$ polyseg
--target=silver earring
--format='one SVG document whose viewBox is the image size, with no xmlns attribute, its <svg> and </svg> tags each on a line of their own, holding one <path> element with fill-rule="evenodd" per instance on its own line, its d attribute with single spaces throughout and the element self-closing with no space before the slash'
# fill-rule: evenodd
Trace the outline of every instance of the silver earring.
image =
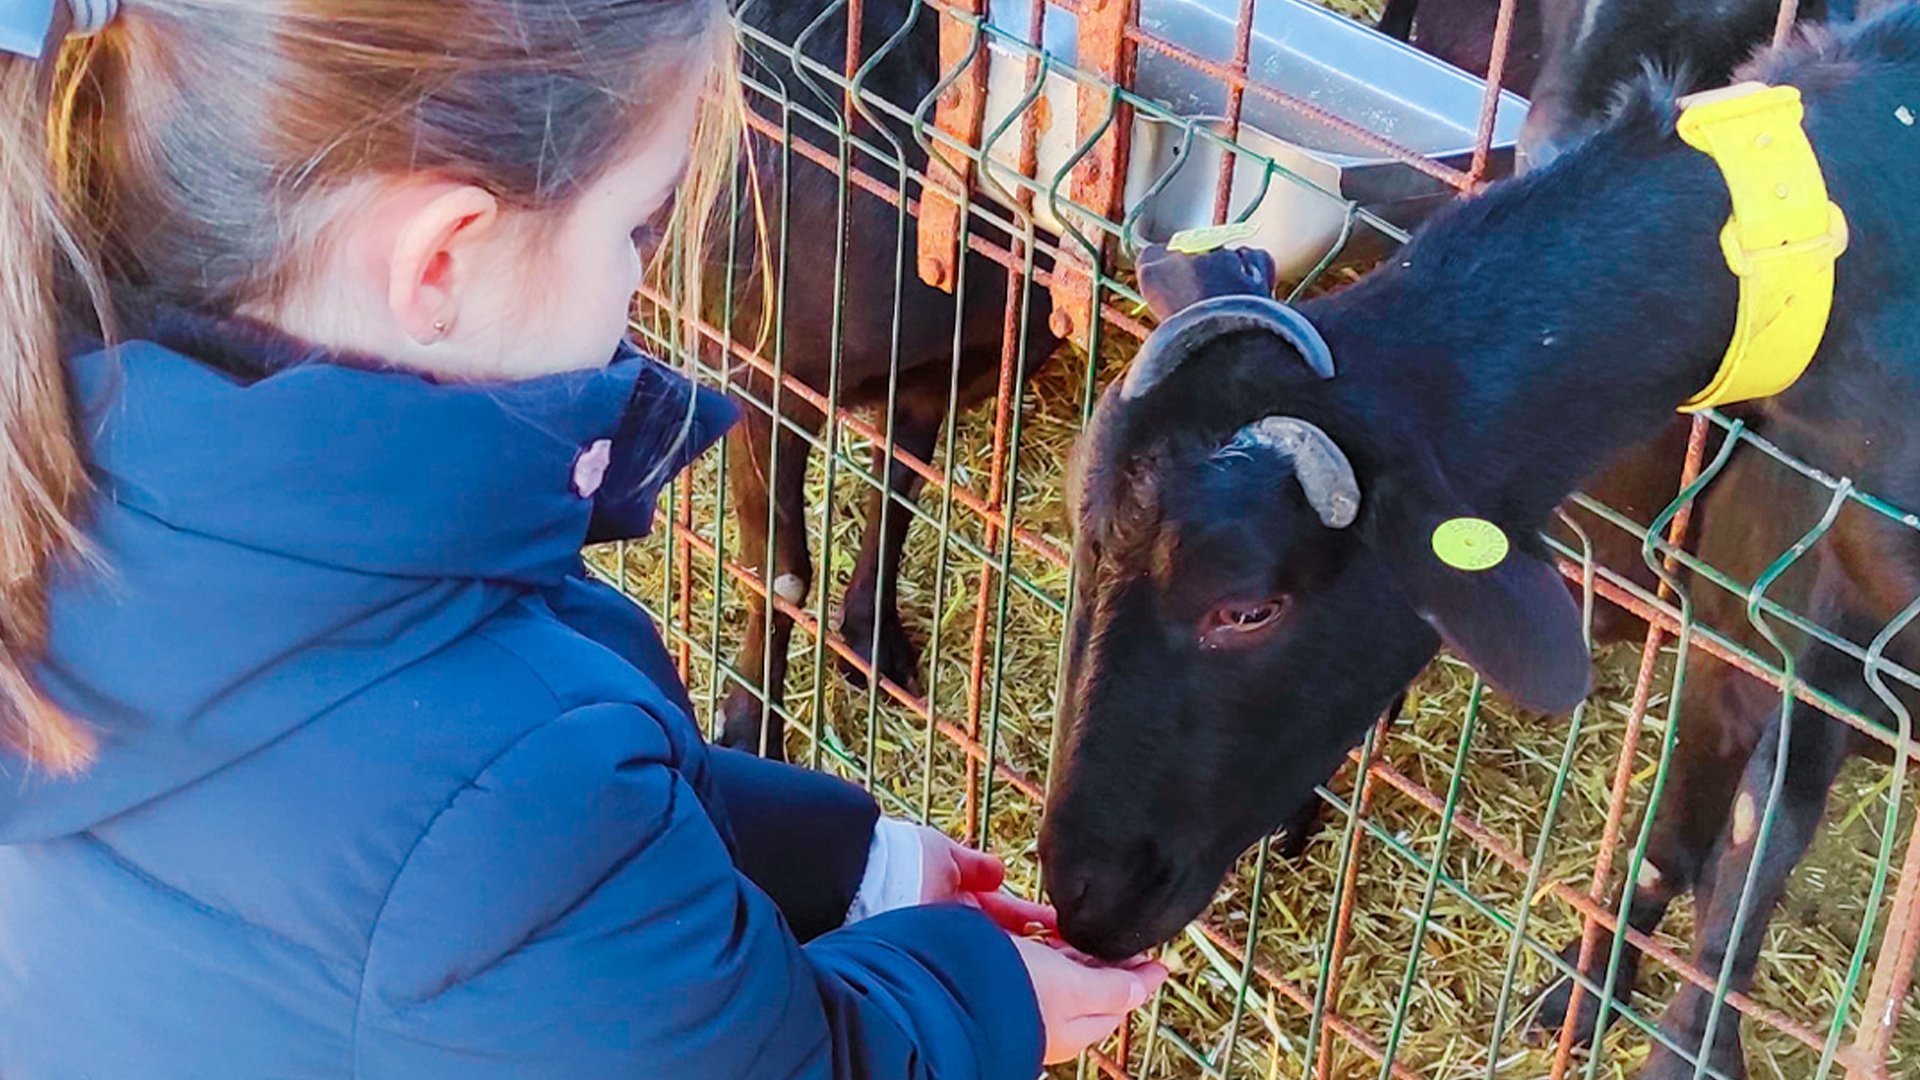
<svg viewBox="0 0 1920 1080">
<path fill-rule="evenodd" d="M 433 327 L 436 338 L 443 337 L 447 334 L 448 324 L 444 319 L 434 320 Z"/>
</svg>

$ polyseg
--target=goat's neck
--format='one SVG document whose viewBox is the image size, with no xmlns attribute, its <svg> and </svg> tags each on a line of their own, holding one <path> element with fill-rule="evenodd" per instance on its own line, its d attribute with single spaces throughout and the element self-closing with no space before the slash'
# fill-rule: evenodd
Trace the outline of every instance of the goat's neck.
<svg viewBox="0 0 1920 1080">
<path fill-rule="evenodd" d="M 1442 469 L 1462 495 L 1519 517 L 1541 518 L 1625 448 L 1652 437 L 1716 371 L 1733 324 L 1738 289 L 1721 256 L 1717 237 L 1729 211 L 1725 189 L 1709 160 L 1672 142 L 1672 148 L 1625 161 L 1586 152 L 1537 177 L 1496 189 L 1409 244 L 1384 272 L 1328 300 L 1318 318 L 1343 364 L 1341 397 L 1370 430 L 1398 431 L 1432 446 Z"/>
</svg>

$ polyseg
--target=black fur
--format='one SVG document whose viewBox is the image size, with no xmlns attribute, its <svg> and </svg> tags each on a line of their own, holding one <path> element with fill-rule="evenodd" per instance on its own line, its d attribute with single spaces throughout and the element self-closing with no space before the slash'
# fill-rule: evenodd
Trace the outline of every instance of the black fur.
<svg viewBox="0 0 1920 1080">
<path fill-rule="evenodd" d="M 1734 69 L 1771 41 L 1781 0 L 1532 0 L 1541 6 L 1544 44 L 1538 76 L 1531 93 L 1532 106 L 1522 134 L 1523 165 L 1542 166 L 1596 129 L 1605 119 L 1621 86 L 1635 81 L 1647 68 L 1668 73 L 1682 84 L 1708 88 L 1729 82 Z M 1821 22 L 1828 16 L 1828 0 L 1802 0 L 1796 13 L 1801 22 Z"/>
<path fill-rule="evenodd" d="M 1534 586 L 1551 574 L 1533 538 L 1559 503 L 1621 453 L 1670 429 L 1675 406 L 1707 383 L 1723 352 L 1737 300 L 1716 239 L 1730 206 L 1716 166 L 1673 136 L 1673 87 L 1643 80 L 1606 127 L 1548 168 L 1494 189 L 1433 221 L 1389 264 L 1347 290 L 1300 305 L 1332 347 L 1339 375 L 1320 382 L 1275 338 L 1222 334 L 1140 401 L 1104 397 L 1087 435 L 1075 512 L 1080 563 L 1063 717 L 1064 755 L 1040 843 L 1066 938 L 1084 950 L 1115 958 L 1168 938 L 1203 908 L 1238 854 L 1294 812 L 1446 639 L 1523 701 L 1549 702 L 1581 630 L 1569 608 L 1539 600 L 1515 604 L 1484 594 Z M 1755 67 L 1754 74 L 1799 85 L 1830 190 L 1853 224 L 1828 332 L 1808 374 L 1786 394 L 1735 411 L 1781 447 L 1900 506 L 1920 507 L 1920 442 L 1909 432 L 1920 385 L 1920 229 L 1908 215 L 1920 193 L 1920 135 L 1898 112 L 1920 98 L 1920 12 L 1908 7 L 1837 37 L 1823 34 Z M 1834 771 L 1858 746 L 1852 732 L 1803 707 L 1781 728 L 1778 692 L 1698 654 L 1684 696 L 1677 775 L 1655 821 L 1652 860 L 1662 879 L 1634 896 L 1633 922 L 1650 931 L 1674 894 L 1697 893 L 1696 961 L 1711 973 L 1727 962 L 1735 990 L 1748 985 L 1770 908 L 1816 827 Z M 1825 540 L 1772 589 L 1773 599 L 1863 643 L 1920 591 L 1920 537 L 1852 507 Z M 1744 450 L 1703 497 L 1699 553 L 1709 563 L 1750 581 L 1821 516 L 1829 493 Z M 1317 423 L 1345 449 L 1362 487 L 1361 520 L 1348 531 L 1322 527 L 1280 458 L 1215 453 L 1243 425 L 1271 414 Z M 1480 579 L 1434 567 L 1424 533 L 1436 518 L 1459 512 L 1494 520 L 1517 544 L 1506 566 Z M 1753 845 L 1727 824 L 1735 799 L 1764 800 L 1783 744 L 1787 777 L 1748 925 L 1737 942 L 1730 933 Z M 1712 1022 L 1709 1065 L 1743 1077 L 1736 1015 L 1713 1016 L 1706 996 L 1688 987 L 1675 1000 L 1665 1025 L 1681 1047 L 1698 1047 Z M 1883 722 L 1887 714 L 1842 653 L 1800 642 L 1801 676 Z M 1700 620 L 1764 652 L 1737 597 L 1703 583 L 1692 591 Z M 1202 648 L 1220 612 L 1271 600 L 1284 614 L 1222 647 Z M 1642 1077 L 1691 1075 L 1681 1056 L 1657 1050 Z M 1920 647 L 1896 640 L 1889 658 L 1913 664 Z"/>
</svg>

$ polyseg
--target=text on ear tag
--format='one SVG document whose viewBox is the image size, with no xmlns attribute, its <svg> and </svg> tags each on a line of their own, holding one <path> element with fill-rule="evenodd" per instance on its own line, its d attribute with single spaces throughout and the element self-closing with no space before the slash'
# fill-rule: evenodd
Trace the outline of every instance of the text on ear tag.
<svg viewBox="0 0 1920 1080">
<path fill-rule="evenodd" d="M 1458 517 L 1443 522 L 1435 528 L 1431 540 L 1433 551 L 1443 563 L 1456 569 L 1469 572 L 1481 572 L 1495 568 L 1505 561 L 1510 551 L 1510 541 L 1502 529 L 1491 521 L 1473 517 Z"/>
</svg>

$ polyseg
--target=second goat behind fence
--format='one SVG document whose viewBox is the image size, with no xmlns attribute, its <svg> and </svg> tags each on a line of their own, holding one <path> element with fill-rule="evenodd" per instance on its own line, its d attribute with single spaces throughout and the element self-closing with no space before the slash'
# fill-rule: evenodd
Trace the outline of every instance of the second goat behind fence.
<svg viewBox="0 0 1920 1080">
<path fill-rule="evenodd" d="M 925 284 L 913 272 L 913 222 L 903 208 L 768 138 L 751 132 L 748 177 L 758 210 L 741 213 L 730 253 L 741 291 L 732 304 L 735 339 L 762 343 L 775 368 L 735 365 L 734 385 L 747 406 L 732 438 L 728 467 L 741 532 L 742 559 L 780 600 L 805 607 L 817 581 L 807 533 L 805 483 L 814 440 L 826 428 L 826 414 L 775 374 L 797 381 L 836 408 L 873 408 L 899 454 L 927 463 L 951 414 L 995 395 L 1009 320 L 1009 272 L 979 252 L 967 251 L 955 295 Z M 840 91 L 820 69 L 840 74 L 846 59 L 847 7 L 829 0 L 746 0 L 740 21 L 773 41 L 748 36 L 747 76 L 786 95 L 751 93 L 750 108 L 777 128 L 789 122 L 794 144 L 839 154 L 837 132 L 814 118 L 839 119 L 854 136 L 900 157 L 900 169 L 924 171 L 928 157 L 908 123 L 869 104 L 847 116 Z M 912 514 L 891 500 L 913 497 L 922 476 L 876 441 L 872 461 L 881 486 L 871 494 L 858 561 L 841 603 L 838 631 L 879 675 L 905 688 L 915 686 L 919 653 L 898 615 L 898 571 Z M 870 65 L 861 90 L 911 117 L 940 79 L 937 11 L 905 0 L 868 0 L 862 5 L 860 61 Z M 783 697 L 792 620 L 754 592 L 736 680 L 723 703 L 722 744 L 783 758 Z M 1045 364 L 1059 343 L 1047 328 L 1051 311 L 1046 289 L 1014 296 L 1025 375 Z M 862 172 L 887 172 L 855 148 L 850 159 Z M 1005 244 L 1005 237 L 977 224 L 975 233 Z"/>
</svg>

